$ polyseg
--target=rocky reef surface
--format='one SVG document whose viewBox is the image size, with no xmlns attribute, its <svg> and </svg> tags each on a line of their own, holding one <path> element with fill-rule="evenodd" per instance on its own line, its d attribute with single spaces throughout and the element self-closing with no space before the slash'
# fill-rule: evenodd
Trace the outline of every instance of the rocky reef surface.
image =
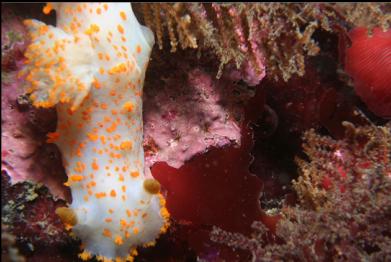
<svg viewBox="0 0 391 262">
<path fill-rule="evenodd" d="M 136 261 L 263 261 L 283 259 L 310 261 L 315 257 L 318 261 L 363 259 L 373 261 L 389 260 L 391 205 L 389 200 L 391 171 L 391 149 L 389 96 L 389 63 L 381 59 L 369 61 L 378 68 L 375 79 L 365 78 L 361 69 L 371 72 L 356 49 L 366 41 L 375 41 L 371 52 L 389 54 L 389 28 L 379 41 L 379 29 L 375 29 L 373 38 L 359 35 L 352 27 L 367 25 L 371 29 L 387 24 L 387 18 L 380 19 L 389 6 L 345 6 L 342 11 L 333 5 L 306 5 L 301 14 L 295 5 L 270 5 L 270 11 L 280 18 L 273 20 L 265 16 L 259 21 L 272 28 L 287 24 L 295 13 L 300 23 L 311 25 L 312 21 L 322 21 L 322 26 L 309 26 L 301 37 L 278 30 L 275 40 L 271 31 L 247 30 L 243 14 L 254 14 L 268 9 L 267 5 L 255 7 L 207 5 L 167 6 L 162 4 L 160 16 L 168 12 L 167 17 L 184 24 L 179 31 L 187 28 L 186 21 L 178 19 L 192 13 L 200 28 L 187 30 L 204 41 L 199 49 L 191 50 L 191 41 L 182 46 L 179 38 L 175 54 L 164 45 L 173 35 L 163 35 L 153 52 L 146 78 L 143 102 L 145 160 L 153 175 L 161 184 L 171 216 L 171 227 L 157 242 L 156 246 L 139 250 Z M 47 134 L 56 128 L 56 109 L 39 109 L 33 107 L 17 73 L 23 66 L 23 54 L 29 40 L 22 22 L 23 18 L 37 18 L 53 24 L 53 18 L 41 15 L 42 5 L 2 5 L 2 182 L 2 258 L 6 261 L 78 261 L 79 241 L 70 235 L 55 213 L 55 209 L 71 201 L 60 153 L 55 145 L 47 142 Z M 207 32 L 209 22 L 219 29 L 219 46 L 225 36 L 231 53 L 216 52 Z M 281 61 L 271 57 L 280 53 L 281 44 L 288 45 L 299 41 Z M 231 58 L 243 51 L 249 58 L 239 65 L 234 60 L 221 65 L 225 55 Z M 294 49 L 304 58 L 293 61 L 294 68 L 279 63 L 291 59 Z M 378 13 L 378 18 L 364 21 L 357 18 L 360 12 Z M 330 30 L 326 30 L 323 13 L 328 11 Z M 212 17 L 220 15 L 228 17 L 222 25 Z M 310 47 L 315 48 L 319 48 L 317 56 L 307 56 Z M 240 37 L 250 31 L 254 33 L 247 43 Z M 236 43 L 242 43 L 242 51 L 232 50 Z M 369 81 L 381 83 L 371 89 Z M 159 26 L 155 24 L 152 29 L 158 34 Z M 153 10 L 160 5 L 155 4 L 148 7 Z M 288 19 L 283 10 L 290 11 Z M 242 24 L 233 24 L 239 18 Z M 231 29 L 233 34 L 223 35 Z"/>
</svg>

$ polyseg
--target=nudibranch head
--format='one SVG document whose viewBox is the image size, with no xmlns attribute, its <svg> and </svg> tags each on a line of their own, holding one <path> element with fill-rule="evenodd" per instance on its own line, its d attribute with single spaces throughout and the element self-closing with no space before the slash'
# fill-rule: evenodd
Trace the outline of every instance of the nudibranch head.
<svg viewBox="0 0 391 262">
<path fill-rule="evenodd" d="M 33 103 L 36 107 L 51 107 L 56 105 L 58 120 L 56 132 L 49 134 L 49 142 L 57 143 L 62 153 L 63 161 L 68 177 L 66 185 L 70 186 L 72 194 L 72 204 L 66 208 L 60 208 L 56 212 L 63 221 L 82 242 L 85 249 L 79 256 L 83 259 L 87 259 L 94 255 L 99 259 L 120 261 L 131 260 L 136 253 L 136 246 L 147 246 L 154 242 L 158 235 L 167 231 L 169 215 L 165 206 L 165 201 L 160 192 L 160 183 L 144 176 L 144 165 L 142 113 L 142 88 L 151 50 L 154 42 L 152 31 L 138 23 L 129 4 L 123 3 L 53 3 L 44 7 L 44 13 L 50 13 L 54 8 L 57 16 L 57 27 L 50 26 L 38 21 L 28 19 L 25 23 L 30 31 L 32 42 L 25 54 L 27 59 L 24 71 Z"/>
</svg>

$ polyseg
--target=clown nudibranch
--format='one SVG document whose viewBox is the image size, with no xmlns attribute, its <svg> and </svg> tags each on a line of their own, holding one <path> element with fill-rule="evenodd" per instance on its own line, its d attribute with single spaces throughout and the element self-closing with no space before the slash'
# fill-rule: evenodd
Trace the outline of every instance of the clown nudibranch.
<svg viewBox="0 0 391 262">
<path fill-rule="evenodd" d="M 56 107 L 58 118 L 56 133 L 50 133 L 48 141 L 56 143 L 62 152 L 63 162 L 68 178 L 67 185 L 71 188 L 72 202 L 68 207 L 57 209 L 56 212 L 67 226 L 72 228 L 72 232 L 81 239 L 84 250 L 79 256 L 85 260 L 95 254 L 99 260 L 116 261 L 132 260 L 137 246 L 153 244 L 158 235 L 167 231 L 169 215 L 165 206 L 165 200 L 159 192 L 160 186 L 158 182 L 144 174 L 143 130 L 142 121 L 142 90 L 145 74 L 154 40 L 152 32 L 147 28 L 139 24 L 129 3 L 54 3 L 45 5 L 44 13 L 50 13 L 54 8 L 57 18 L 57 28 L 35 20 L 26 20 L 25 24 L 29 30 L 32 41 L 26 51 L 26 66 L 22 72 L 26 75 L 28 85 L 27 90 L 35 107 Z"/>
</svg>

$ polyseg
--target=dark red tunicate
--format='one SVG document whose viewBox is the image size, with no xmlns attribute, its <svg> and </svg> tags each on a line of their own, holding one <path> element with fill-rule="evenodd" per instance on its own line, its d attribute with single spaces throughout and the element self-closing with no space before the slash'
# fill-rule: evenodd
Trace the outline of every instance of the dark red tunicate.
<svg viewBox="0 0 391 262">
<path fill-rule="evenodd" d="M 299 138 L 302 132 L 310 128 L 317 128 L 320 126 L 319 119 L 319 101 L 325 91 L 328 87 L 323 83 L 321 81 L 319 75 L 311 64 L 307 64 L 306 73 L 303 77 L 292 77 L 288 82 L 268 80 L 264 83 L 267 90 L 267 103 L 275 111 L 279 118 L 279 127 L 286 137 L 292 137 L 293 140 L 298 138 L 297 145 L 299 146 L 301 142 Z"/>
<path fill-rule="evenodd" d="M 252 222 L 258 219 L 261 214 L 259 207 L 259 199 L 261 188 L 261 181 L 255 176 L 249 173 L 248 169 L 251 159 L 249 152 L 251 145 L 252 134 L 248 128 L 243 127 L 241 146 L 237 148 L 233 146 L 220 149 L 213 149 L 206 153 L 197 156 L 178 169 L 173 168 L 164 163 L 160 162 L 155 164 L 152 169 L 153 176 L 158 180 L 167 191 L 167 206 L 173 218 L 180 221 L 191 221 L 192 224 L 201 225 L 216 225 L 228 230 L 242 232 L 249 228 Z"/>
<path fill-rule="evenodd" d="M 344 137 L 345 131 L 345 127 L 342 125 L 343 121 L 346 121 L 357 124 L 362 124 L 366 123 L 362 117 L 354 113 L 355 108 L 352 102 L 347 100 L 345 96 L 341 93 L 336 91 L 335 89 L 329 88 L 323 92 L 319 102 L 319 120 L 322 126 L 325 127 L 334 138 L 341 139 Z"/>
<path fill-rule="evenodd" d="M 250 153 L 253 143 L 253 134 L 248 122 L 257 115 L 248 113 L 259 113 L 263 110 L 264 102 L 264 94 L 260 91 L 250 103 L 251 110 L 247 112 L 246 119 L 243 124 L 241 130 L 242 137 L 240 146 L 230 146 L 223 148 L 213 148 L 209 152 L 196 156 L 178 169 L 173 168 L 162 162 L 155 163 L 152 168 L 152 174 L 162 185 L 167 197 L 167 207 L 174 221 L 184 226 L 183 237 L 196 252 L 199 256 L 212 261 L 219 261 L 214 258 L 223 257 L 232 259 L 239 262 L 242 257 L 228 248 L 211 241 L 209 235 L 214 225 L 229 231 L 247 234 L 251 232 L 251 224 L 256 220 L 264 220 L 273 227 L 261 210 L 259 200 L 262 188 L 262 183 L 260 179 L 249 172 L 249 166 L 252 160 Z"/>
</svg>

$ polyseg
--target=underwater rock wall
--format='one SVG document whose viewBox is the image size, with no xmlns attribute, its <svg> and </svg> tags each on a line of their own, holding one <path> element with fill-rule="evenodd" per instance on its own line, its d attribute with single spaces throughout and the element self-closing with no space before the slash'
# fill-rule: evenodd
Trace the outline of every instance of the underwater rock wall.
<svg viewBox="0 0 391 262">
<path fill-rule="evenodd" d="M 315 257 L 320 261 L 366 259 L 372 261 L 389 260 L 391 205 L 388 197 L 390 190 L 391 150 L 389 114 L 389 69 L 387 43 L 391 9 L 389 4 L 262 4 L 253 6 L 241 4 L 157 4 L 135 5 L 136 15 L 151 27 L 157 40 L 146 76 L 143 103 L 145 162 L 161 185 L 171 217 L 171 228 L 157 240 L 155 247 L 141 248 L 135 261 L 240 261 L 286 259 L 309 261 Z M 25 47 L 29 43 L 21 17 L 45 19 L 40 13 L 43 5 L 28 8 L 10 5 L 18 15 L 9 15 L 7 8 L 2 8 L 2 219 L 4 231 L 2 258 L 13 257 L 22 261 L 78 261 L 80 240 L 69 235 L 55 212 L 56 208 L 65 206 L 71 201 L 60 153 L 55 145 L 47 143 L 47 134 L 56 130 L 56 114 L 54 109 L 38 109 L 32 106 L 28 95 L 23 90 L 25 80 L 17 78 L 17 73 L 23 66 Z M 375 29 L 375 35 L 370 37 L 362 30 L 348 32 L 359 26 Z M 368 63 L 362 63 L 368 53 L 377 55 Z M 362 46 L 371 43 L 371 48 L 357 49 L 357 43 Z M 385 39 L 385 46 L 375 43 L 380 38 Z M 367 79 L 376 76 L 383 81 Z"/>
</svg>

